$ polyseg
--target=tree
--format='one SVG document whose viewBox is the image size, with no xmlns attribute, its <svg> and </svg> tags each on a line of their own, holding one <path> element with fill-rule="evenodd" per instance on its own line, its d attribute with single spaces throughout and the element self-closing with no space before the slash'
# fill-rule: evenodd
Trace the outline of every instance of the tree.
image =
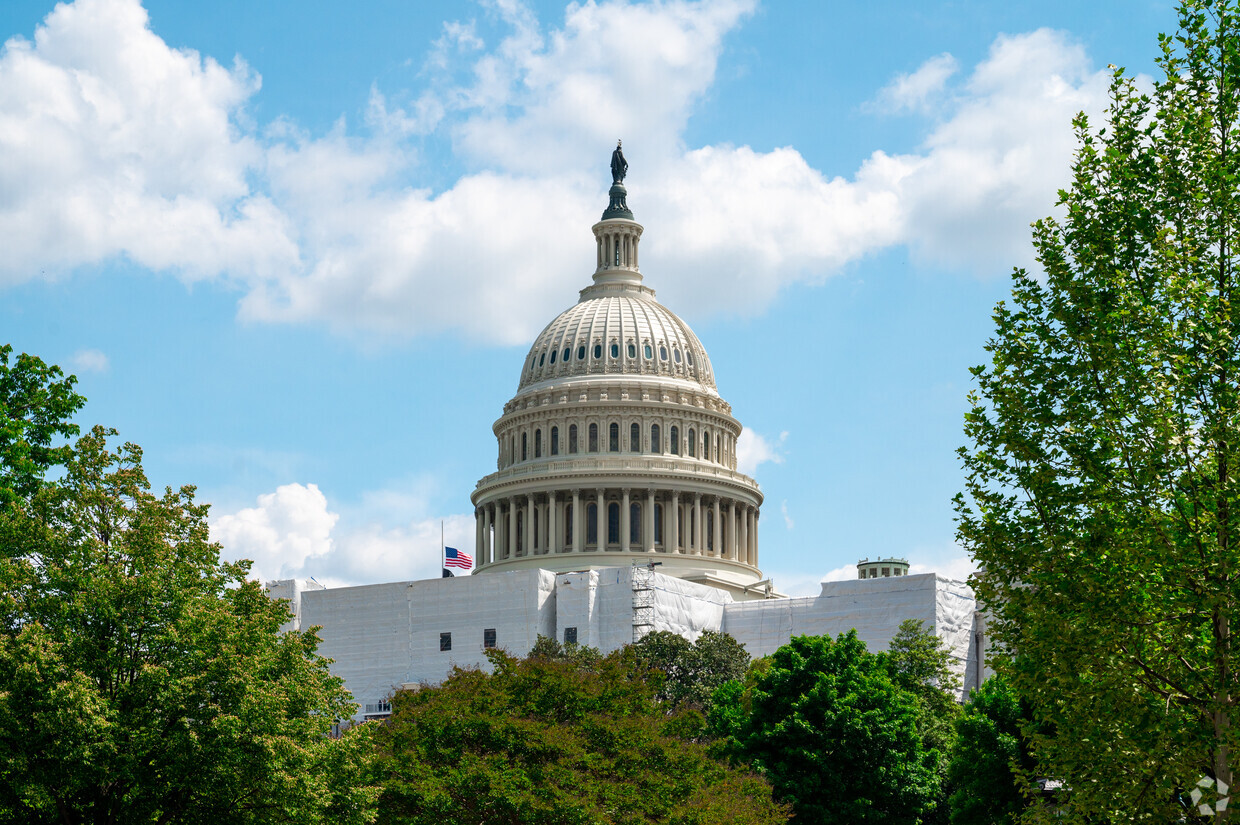
<svg viewBox="0 0 1240 825">
<path fill-rule="evenodd" d="M 694 711 L 664 712 L 630 649 L 592 660 L 548 655 L 549 645 L 539 655 L 520 660 L 499 651 L 487 652 L 494 673 L 458 668 L 442 685 L 397 693 L 392 699 L 392 717 L 378 735 L 383 786 L 379 822 L 437 825 L 453 822 L 492 823 L 728 823 L 760 825 L 787 821 L 786 811 L 771 799 L 771 788 L 763 779 L 712 758 L 705 746 L 683 738 L 701 727 Z"/>
<path fill-rule="evenodd" d="M 885 655 L 870 654 L 852 630 L 833 641 L 825 637 L 796 637 L 765 660 L 756 662 L 748 687 L 733 681 L 717 691 L 711 719 L 719 733 L 727 735 L 735 758 L 752 764 L 769 778 L 779 798 L 792 803 L 796 821 L 826 825 L 868 823 L 895 825 L 916 823 L 930 803 L 935 786 L 931 760 L 927 759 L 917 728 L 918 710 L 913 695 L 893 684 Z"/>
<path fill-rule="evenodd" d="M 1180 7 L 1178 34 L 1160 38 L 1162 78 L 1147 95 L 1122 69 L 1114 71 L 1106 128 L 1095 132 L 1082 114 L 1074 121 L 1079 144 L 1070 188 L 1059 193 L 1064 217 L 1037 221 L 1032 238 L 1043 273 L 1014 272 L 1012 303 L 997 306 L 990 364 L 973 369 L 978 386 L 964 427 L 970 446 L 962 450 L 968 498 L 957 498 L 959 538 L 980 563 L 976 592 L 993 613 L 990 629 L 997 644 L 1017 653 L 1001 666 L 1044 728 L 1032 738 L 1039 770 L 1071 787 L 1068 818 L 1102 817 L 1173 820 L 1183 813 L 1175 795 L 1204 775 L 1233 785 L 1238 652 L 1231 625 L 1240 603 L 1240 285 L 1236 278 L 1240 163 L 1235 131 L 1240 96 L 1240 22 L 1234 0 L 1190 0 Z"/>
<path fill-rule="evenodd" d="M 350 716 L 356 707 L 317 651 L 314 633 L 278 632 L 288 617 L 287 605 L 270 600 L 257 584 L 243 579 L 249 563 L 223 563 L 208 536 L 206 507 L 194 502 L 192 487 L 152 496 L 134 444 L 109 452 L 106 431 L 96 427 L 65 459 L 65 476 L 0 518 L 0 575 L 0 821 L 28 823 L 364 822 L 374 795 L 364 784 L 368 726 L 335 740 L 327 736 L 334 720 Z"/>
<path fill-rule="evenodd" d="M 633 646 L 639 664 L 662 674 L 663 678 L 657 697 L 675 707 L 686 706 L 709 712 L 712 694 L 726 682 L 743 678 L 750 660 L 743 646 L 728 634 L 712 631 L 704 631 L 694 643 L 679 635 L 666 631 L 657 631 L 648 634 Z"/>
<path fill-rule="evenodd" d="M 960 689 L 960 679 L 952 668 L 952 656 L 942 640 L 933 631 L 925 629 L 921 621 L 909 619 L 902 622 L 889 645 L 887 657 L 894 683 L 915 697 L 917 708 L 917 727 L 925 753 L 935 766 L 935 787 L 933 807 L 922 816 L 923 823 L 946 823 L 948 814 L 947 797 L 951 791 L 947 768 L 956 735 L 954 724 L 962 711 L 957 700 Z"/>
<path fill-rule="evenodd" d="M 1004 677 L 995 676 L 985 682 L 972 696 L 961 717 L 956 720 L 957 737 L 948 768 L 948 775 L 953 786 L 950 802 L 950 825 L 1015 825 L 1026 804 L 1021 792 L 1021 776 L 1032 774 L 1033 764 L 1020 726 L 1030 721 L 1028 712 Z"/>
<path fill-rule="evenodd" d="M 85 404 L 85 399 L 72 390 L 77 379 L 73 376 L 65 377 L 59 367 L 47 365 L 37 357 L 22 353 L 10 364 L 12 345 L 0 345 L 0 514 L 15 500 L 32 496 L 49 469 L 64 463 L 69 453 L 68 445 L 55 445 L 56 436 L 67 438 L 78 435 L 78 427 L 69 420 Z"/>
</svg>

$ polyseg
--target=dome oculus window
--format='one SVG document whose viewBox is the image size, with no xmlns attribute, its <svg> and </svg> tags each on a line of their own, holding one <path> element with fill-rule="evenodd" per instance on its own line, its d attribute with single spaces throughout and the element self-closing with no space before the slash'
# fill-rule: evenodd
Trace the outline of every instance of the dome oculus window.
<svg viewBox="0 0 1240 825">
<path fill-rule="evenodd" d="M 546 353 L 545 352 L 540 355 L 539 360 L 539 365 L 540 367 L 544 366 L 546 357 Z"/>
<path fill-rule="evenodd" d="M 647 359 L 653 359 L 653 351 L 651 345 L 647 344 L 644 347 L 644 357 Z"/>
<path fill-rule="evenodd" d="M 680 364 L 682 359 L 681 358 L 681 352 L 677 349 L 673 349 L 673 356 L 675 364 Z"/>
<path fill-rule="evenodd" d="M 614 359 L 619 357 L 619 345 L 613 342 L 610 346 L 610 356 Z"/>
<path fill-rule="evenodd" d="M 636 346 L 632 343 L 627 344 L 627 354 L 630 359 L 636 358 Z"/>
<path fill-rule="evenodd" d="M 586 349 L 585 345 L 581 345 L 578 347 L 577 356 L 577 360 L 584 360 L 586 356 Z"/>
<path fill-rule="evenodd" d="M 666 347 L 660 346 L 659 350 L 660 356 L 660 360 L 667 361 L 668 357 Z"/>
<path fill-rule="evenodd" d="M 557 351 L 552 350 L 550 356 L 550 362 L 553 366 L 556 363 Z"/>
<path fill-rule="evenodd" d="M 686 351 L 686 358 L 688 366 L 692 367 L 694 364 L 693 356 L 691 351 Z"/>
<path fill-rule="evenodd" d="M 593 356 L 596 360 L 602 358 L 602 348 L 601 344 L 595 344 L 593 348 Z"/>
<path fill-rule="evenodd" d="M 571 350 L 568 346 L 563 351 L 561 360 L 564 362 L 568 362 L 570 358 Z"/>
</svg>

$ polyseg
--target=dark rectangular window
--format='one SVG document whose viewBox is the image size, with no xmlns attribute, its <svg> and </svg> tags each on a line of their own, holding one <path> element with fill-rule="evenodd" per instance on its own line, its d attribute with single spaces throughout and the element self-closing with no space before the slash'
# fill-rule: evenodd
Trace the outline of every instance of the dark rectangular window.
<svg viewBox="0 0 1240 825">
<path fill-rule="evenodd" d="M 564 630 L 564 644 L 577 644 L 577 627 L 566 627 Z"/>
<path fill-rule="evenodd" d="M 496 629 L 484 629 L 484 648 L 496 648 Z"/>
<path fill-rule="evenodd" d="M 452 647 L 452 640 L 450 632 L 440 633 L 440 648 L 441 652 L 447 651 L 451 651 Z"/>
</svg>

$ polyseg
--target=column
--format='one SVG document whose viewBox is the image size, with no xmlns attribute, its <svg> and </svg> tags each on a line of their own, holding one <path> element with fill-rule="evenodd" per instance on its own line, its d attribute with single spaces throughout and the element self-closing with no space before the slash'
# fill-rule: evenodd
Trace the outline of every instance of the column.
<svg viewBox="0 0 1240 825">
<path fill-rule="evenodd" d="M 742 505 L 742 510 L 740 520 L 740 531 L 738 551 L 738 560 L 745 564 L 749 564 L 748 553 L 748 543 L 749 505 Z"/>
<path fill-rule="evenodd" d="M 735 561 L 738 557 L 738 531 L 737 502 L 733 500 L 729 502 L 728 513 L 729 536 L 728 539 L 728 558 Z"/>
<path fill-rule="evenodd" d="M 754 567 L 758 566 L 759 550 L 759 527 L 760 511 L 755 507 L 753 521 L 752 546 L 752 558 L 751 563 Z"/>
<path fill-rule="evenodd" d="M 691 551 L 693 555 L 700 555 L 705 544 L 702 529 L 703 525 L 701 503 L 701 493 L 695 493 L 693 507 L 693 527 L 691 535 Z"/>
<path fill-rule="evenodd" d="M 679 553 L 679 493 L 675 491 L 672 493 L 670 513 L 665 513 L 668 517 L 667 529 L 665 531 L 665 551 L 671 553 Z"/>
<path fill-rule="evenodd" d="M 572 492 L 572 516 L 573 520 L 572 529 L 572 552 L 577 553 L 582 552 L 582 544 L 583 516 L 581 507 L 580 494 L 580 490 L 574 489 Z"/>
<path fill-rule="evenodd" d="M 605 508 L 605 492 L 602 488 L 596 489 L 596 537 L 597 541 L 595 547 L 596 551 L 601 551 L 606 549 L 607 537 L 606 533 L 607 527 L 607 516 Z"/>
<path fill-rule="evenodd" d="M 481 508 L 475 508 L 475 550 L 474 557 L 478 566 L 481 566 L 484 560 L 482 542 L 482 513 Z"/>
<path fill-rule="evenodd" d="M 541 522 L 540 554 L 545 555 L 549 552 L 550 544 L 550 505 L 548 498 L 548 503 L 539 505 L 541 512 L 540 518 Z"/>
<path fill-rule="evenodd" d="M 486 514 L 485 539 L 486 559 L 486 563 L 489 564 L 495 561 L 493 532 L 495 516 L 494 515 L 494 504 L 489 504 L 485 506 Z"/>
<path fill-rule="evenodd" d="M 724 554 L 722 544 L 722 527 L 720 501 L 718 496 L 715 496 L 713 504 L 713 552 L 710 554 L 721 558 Z"/>
<path fill-rule="evenodd" d="M 508 502 L 508 507 L 505 530 L 505 557 L 510 559 L 515 557 L 517 541 L 516 542 L 517 500 L 515 497 L 509 497 Z"/>
<path fill-rule="evenodd" d="M 654 552 L 655 518 L 655 495 L 653 489 L 647 489 L 646 508 L 643 514 L 644 529 L 643 530 L 643 548 L 645 552 Z"/>
<path fill-rule="evenodd" d="M 506 558 L 506 517 L 503 507 L 503 499 L 500 499 L 495 502 L 495 532 L 496 554 L 497 560 L 502 560 Z"/>
<path fill-rule="evenodd" d="M 549 549 L 552 554 L 561 553 L 561 544 L 563 533 L 563 527 L 561 523 L 561 508 L 558 493 L 553 491 L 549 493 L 550 506 L 549 507 L 551 515 L 549 521 L 550 538 Z"/>
<path fill-rule="evenodd" d="M 622 490 L 622 495 L 620 517 L 620 547 L 622 552 L 629 552 L 631 548 L 630 540 L 631 532 L 630 495 L 630 491 L 627 487 Z"/>
<path fill-rule="evenodd" d="M 524 522 L 524 533 L 523 542 L 525 555 L 530 556 L 534 554 L 534 547 L 533 540 L 534 536 L 533 529 L 534 500 L 532 495 L 526 496 L 526 510 Z"/>
</svg>

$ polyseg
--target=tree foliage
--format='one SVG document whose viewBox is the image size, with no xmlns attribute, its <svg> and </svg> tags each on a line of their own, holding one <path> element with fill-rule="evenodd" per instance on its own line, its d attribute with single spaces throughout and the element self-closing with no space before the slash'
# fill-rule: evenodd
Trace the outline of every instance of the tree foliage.
<svg viewBox="0 0 1240 825">
<path fill-rule="evenodd" d="M 17 499 L 31 497 L 49 469 L 64 463 L 69 453 L 69 446 L 56 443 L 58 438 L 69 438 L 78 434 L 78 427 L 70 420 L 86 400 L 74 391 L 75 376 L 65 377 L 59 367 L 46 365 L 41 359 L 24 353 L 11 362 L 12 345 L 0 345 L 0 512 Z"/>
<path fill-rule="evenodd" d="M 663 679 L 658 691 L 658 698 L 675 707 L 686 706 L 709 712 L 713 692 L 728 681 L 743 679 L 750 660 L 743 646 L 728 634 L 712 631 L 704 631 L 695 642 L 690 642 L 682 636 L 668 631 L 657 631 L 648 634 L 633 646 L 638 663 L 663 675 Z"/>
<path fill-rule="evenodd" d="M 978 386 L 964 427 L 971 446 L 962 450 L 969 498 L 958 498 L 959 538 L 980 562 L 977 593 L 995 614 L 990 628 L 999 644 L 1019 653 L 1005 666 L 1016 692 L 1030 700 L 1036 720 L 1055 724 L 1033 738 L 1040 770 L 1072 788 L 1067 817 L 1171 821 L 1182 813 L 1175 792 L 1205 774 L 1233 784 L 1238 653 L 1231 625 L 1240 600 L 1240 296 L 1236 274 L 1240 163 L 1235 131 L 1240 100 L 1240 21 L 1234 0 L 1189 0 L 1180 9 L 1178 34 L 1160 39 L 1163 77 L 1147 95 L 1121 69 L 1114 72 L 1106 127 L 1095 132 L 1083 114 L 1074 121 L 1079 142 L 1070 188 L 1059 194 L 1065 217 L 1036 222 L 1033 240 L 1044 275 L 1015 271 L 1012 303 L 997 306 L 990 365 L 973 369 Z"/>
<path fill-rule="evenodd" d="M 690 710 L 666 714 L 630 649 L 599 657 L 554 656 L 554 641 L 523 661 L 496 650 L 488 653 L 494 673 L 458 668 L 442 685 L 397 693 L 392 701 L 392 717 L 378 735 L 383 790 L 380 805 L 381 823 L 613 823 L 776 823 L 786 821 L 786 812 L 772 800 L 770 787 L 763 779 L 714 760 L 705 746 L 685 739 L 701 730 L 700 716 Z"/>
<path fill-rule="evenodd" d="M 717 691 L 711 719 L 718 732 L 727 736 L 733 756 L 761 770 L 773 784 L 777 797 L 792 803 L 796 821 L 826 825 L 872 823 L 913 825 L 930 806 L 935 787 L 933 760 L 926 756 L 918 730 L 918 710 L 915 697 L 892 682 L 890 663 L 885 655 L 869 653 L 853 630 L 835 639 L 799 636 L 767 658 L 756 662 L 746 685 L 732 682 Z"/>
<path fill-rule="evenodd" d="M 1030 721 L 1028 712 L 1004 677 L 995 675 L 972 694 L 962 716 L 955 721 L 957 737 L 948 770 L 953 789 L 950 801 L 950 825 L 1015 825 L 1025 805 L 1020 777 L 1032 773 L 1033 765 L 1021 728 Z"/>
<path fill-rule="evenodd" d="M 330 675 L 313 633 L 278 632 L 289 616 L 286 605 L 270 600 L 255 582 L 243 581 L 248 564 L 223 564 L 208 537 L 206 507 L 194 502 L 192 487 L 153 496 L 141 468 L 139 449 L 132 444 L 109 452 L 106 431 L 96 428 L 66 458 L 66 476 L 0 516 L 0 739 L 0 821 L 169 823 L 364 822 L 373 796 L 363 783 L 368 727 L 335 741 L 326 735 L 335 719 L 349 716 L 354 708 L 339 679 Z"/>
</svg>

